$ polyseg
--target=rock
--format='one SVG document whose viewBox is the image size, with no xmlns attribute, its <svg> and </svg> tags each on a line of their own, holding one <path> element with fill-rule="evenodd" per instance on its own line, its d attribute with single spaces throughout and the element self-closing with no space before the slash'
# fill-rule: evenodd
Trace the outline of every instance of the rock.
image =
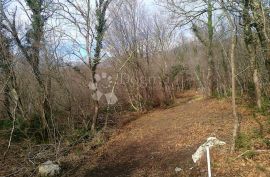
<svg viewBox="0 0 270 177">
<path fill-rule="evenodd" d="M 44 177 L 53 177 L 59 174 L 60 172 L 60 166 L 58 164 L 54 164 L 52 161 L 48 160 L 48 161 L 40 165 L 38 169 L 39 175 L 39 176 Z"/>
<path fill-rule="evenodd" d="M 210 147 L 225 145 L 226 143 L 217 139 L 218 138 L 213 137 L 209 137 L 205 143 L 200 146 L 197 150 L 192 156 L 193 161 L 195 164 L 198 160 L 202 159 L 201 158 L 205 152 L 206 151 L 206 147 L 212 148 Z"/>
<path fill-rule="evenodd" d="M 175 170 L 176 173 L 178 173 L 182 171 L 182 169 L 178 167 L 176 167 Z"/>
</svg>

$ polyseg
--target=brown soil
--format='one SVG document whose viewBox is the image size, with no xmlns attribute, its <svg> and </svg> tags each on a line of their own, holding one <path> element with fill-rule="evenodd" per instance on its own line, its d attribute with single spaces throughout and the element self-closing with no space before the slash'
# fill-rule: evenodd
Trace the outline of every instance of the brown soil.
<svg viewBox="0 0 270 177">
<path fill-rule="evenodd" d="M 61 162 L 62 172 L 61 176 L 88 177 L 171 177 L 177 176 L 184 177 L 207 177 L 205 157 L 196 165 L 192 162 L 191 156 L 201 144 L 204 143 L 209 136 L 214 136 L 227 143 L 225 146 L 212 149 L 211 151 L 213 176 L 222 177 L 270 177 L 270 143 L 266 143 L 266 139 L 270 142 L 270 125 L 269 118 L 257 113 L 243 104 L 238 103 L 238 111 L 242 116 L 241 133 L 249 137 L 246 143 L 247 147 L 241 148 L 234 154 L 229 153 L 231 142 L 233 123 L 231 104 L 229 99 L 206 99 L 197 93 L 191 91 L 180 95 L 175 105 L 170 108 L 164 109 L 158 109 L 144 115 L 132 114 L 122 115 L 119 126 L 123 128 L 114 128 L 109 130 L 110 132 L 100 133 L 90 142 L 83 142 L 71 148 L 67 153 L 60 155 L 56 161 Z M 34 176 L 37 169 L 37 165 L 49 159 L 54 159 L 53 146 L 45 145 L 37 145 L 35 146 L 27 145 L 27 141 L 23 143 L 13 143 L 6 158 L 0 157 L 0 176 Z M 7 140 L 0 138 L 0 152 L 3 154 L 6 150 Z M 250 152 L 245 155 L 240 155 L 248 152 L 247 149 L 256 150 L 263 150 L 258 153 Z M 179 174 L 174 171 L 176 167 L 183 169 Z M 111 137 L 107 140 L 108 133 Z M 260 131 L 263 135 L 259 136 Z"/>
<path fill-rule="evenodd" d="M 80 166 L 71 173 L 65 175 L 68 176 L 103 177 L 121 177 L 130 176 L 135 177 L 140 176 L 155 176 L 159 177 L 174 176 L 205 176 L 206 171 L 203 164 L 199 171 L 194 164 L 191 157 L 198 147 L 201 144 L 210 136 L 214 136 L 228 143 L 222 149 L 215 150 L 219 153 L 226 151 L 229 147 L 231 136 L 233 120 L 231 112 L 230 102 L 223 100 L 205 99 L 201 96 L 191 92 L 180 96 L 177 103 L 173 108 L 156 110 L 141 117 L 125 126 L 118 132 L 103 146 L 97 150 L 94 154 L 91 152 L 84 154 L 85 159 L 81 161 Z M 183 171 L 177 174 L 174 169 L 179 166 Z"/>
</svg>

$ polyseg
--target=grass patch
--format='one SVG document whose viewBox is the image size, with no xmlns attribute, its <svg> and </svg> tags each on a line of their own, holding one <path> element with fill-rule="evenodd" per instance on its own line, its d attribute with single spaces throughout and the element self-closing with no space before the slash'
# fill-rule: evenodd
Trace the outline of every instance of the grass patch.
<svg viewBox="0 0 270 177">
<path fill-rule="evenodd" d="M 262 100 L 262 108 L 261 109 L 257 109 L 257 113 L 258 112 L 264 116 L 268 116 L 270 112 L 269 113 L 270 105 L 270 99 L 266 97 L 263 97 Z"/>
<path fill-rule="evenodd" d="M 249 151 L 243 155 L 243 157 L 248 159 L 252 159 L 258 154 L 256 152 L 251 150 L 252 151 Z"/>
<path fill-rule="evenodd" d="M 244 150 L 250 149 L 251 145 L 251 139 L 248 135 L 244 133 L 240 133 L 236 141 L 236 148 L 239 149 L 246 149 Z"/>
</svg>

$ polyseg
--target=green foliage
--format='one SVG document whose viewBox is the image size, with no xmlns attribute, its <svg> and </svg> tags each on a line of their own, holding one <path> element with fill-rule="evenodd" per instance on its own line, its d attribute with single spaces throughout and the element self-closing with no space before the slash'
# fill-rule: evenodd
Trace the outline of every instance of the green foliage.
<svg viewBox="0 0 270 177">
<path fill-rule="evenodd" d="M 264 140 L 263 138 L 263 142 L 267 147 L 269 150 L 270 148 L 270 139 L 265 138 Z"/>
<path fill-rule="evenodd" d="M 262 138 L 262 130 L 259 128 L 254 128 L 253 131 L 252 138 L 257 139 Z"/>
<path fill-rule="evenodd" d="M 213 91 L 212 97 L 214 98 L 221 99 L 219 100 L 226 98 L 226 94 L 225 96 L 224 92 L 219 92 L 215 91 L 214 93 Z"/>
<path fill-rule="evenodd" d="M 174 106 L 175 100 L 171 99 L 166 99 L 162 101 L 162 103 L 161 107 L 166 108 L 166 109 L 170 108 Z"/>
<path fill-rule="evenodd" d="M 16 119 L 15 126 L 18 133 L 20 132 L 21 137 L 26 137 L 26 134 L 25 133 L 28 127 L 28 125 L 27 121 L 20 117 Z M 19 136 L 18 138 L 20 138 Z"/>
<path fill-rule="evenodd" d="M 243 133 L 240 133 L 236 141 L 236 148 L 239 149 L 250 149 L 251 145 L 251 138 L 247 135 Z"/>
<path fill-rule="evenodd" d="M 259 127 L 260 128 L 255 128 L 253 131 L 253 138 L 258 138 L 256 139 L 261 138 L 263 137 L 263 133 L 264 127 L 262 123 L 261 124 L 260 120 L 258 120 L 256 115 L 254 112 L 253 117 L 254 121 L 255 120 Z"/>
<path fill-rule="evenodd" d="M 35 142 L 39 143 L 43 142 L 44 138 L 43 135 L 44 137 L 43 133 L 44 129 L 43 130 L 41 119 L 39 115 L 37 114 L 33 116 L 29 122 L 28 128 L 24 131 L 26 131 L 28 136 L 32 138 Z"/>
<path fill-rule="evenodd" d="M 181 74 L 185 73 L 186 68 L 180 64 L 176 65 L 171 68 L 170 75 L 170 79 L 171 77 L 174 81 L 175 77 L 179 74 Z"/>
<path fill-rule="evenodd" d="M 270 134 L 270 117 L 269 115 L 266 126 L 267 128 L 266 129 L 266 133 Z"/>
<path fill-rule="evenodd" d="M 160 106 L 160 102 L 157 100 L 151 99 L 147 99 L 146 101 L 145 99 L 144 107 L 148 110 L 150 110 L 156 107 Z"/>
<path fill-rule="evenodd" d="M 250 81 L 251 82 L 247 82 L 247 93 L 250 98 L 255 98 L 256 97 L 255 92 L 255 87 L 254 83 Z"/>
<path fill-rule="evenodd" d="M 261 165 L 257 164 L 256 167 L 256 168 L 262 172 L 265 172 L 267 174 L 269 170 L 265 167 Z"/>
<path fill-rule="evenodd" d="M 44 134 L 44 129 L 39 115 L 33 115 L 33 117 L 29 120 L 27 120 L 21 117 L 16 117 L 16 120 L 14 124 L 14 131 L 12 137 L 12 141 L 16 141 L 17 142 L 22 140 L 26 138 L 31 140 L 36 143 L 45 143 L 43 142 L 47 139 L 46 138 Z M 3 135 L 5 139 L 6 138 L 9 138 L 13 125 L 13 120 L 9 119 L 5 119 L 7 120 L 0 120 L 0 130 L 5 130 Z"/>
<path fill-rule="evenodd" d="M 24 131 L 22 130 L 25 130 L 27 126 L 26 121 L 25 121 L 21 118 L 17 118 L 14 124 L 14 131 L 12 136 L 12 140 L 17 142 L 18 141 L 22 140 L 22 139 L 27 137 Z M 7 120 L 0 120 L 0 130 L 6 130 L 4 134 L 2 135 L 6 138 L 9 138 L 11 130 L 12 130 L 13 126 L 13 120 L 9 119 L 5 119 Z"/>
<path fill-rule="evenodd" d="M 243 155 L 243 157 L 249 159 L 253 159 L 256 155 L 257 153 L 256 152 L 251 150 L 252 151 L 249 151 Z"/>
<path fill-rule="evenodd" d="M 28 30 L 27 34 L 26 35 L 26 39 L 29 45 L 31 43 L 34 48 L 38 47 L 40 47 L 36 44 L 40 42 L 43 35 L 45 23 L 45 16 L 43 13 L 44 9 L 45 1 L 35 0 L 26 0 L 27 6 L 31 9 L 32 13 L 31 19 L 32 25 L 31 23 L 32 29 Z M 35 45 L 33 45 L 32 43 L 35 43 Z"/>
<path fill-rule="evenodd" d="M 76 129 L 68 134 L 67 139 L 68 140 L 70 144 L 74 144 L 75 142 L 84 140 L 85 139 L 89 139 L 87 138 L 91 137 L 91 133 L 90 131 L 85 129 L 86 128 L 79 128 L 77 129 Z"/>
<path fill-rule="evenodd" d="M 107 31 L 106 20 L 106 13 L 108 6 L 110 2 L 111 1 L 96 1 L 96 7 L 97 7 L 95 15 L 97 19 L 97 23 L 95 27 L 96 31 L 97 34 L 95 38 L 96 42 L 95 52 L 94 57 L 95 57 L 93 61 L 93 66 L 95 71 L 95 67 L 99 64 L 100 60 L 100 57 L 101 51 L 103 47 L 103 40 L 106 29 Z"/>
<path fill-rule="evenodd" d="M 197 73 L 201 73 L 201 68 L 199 64 L 197 65 L 196 66 L 195 70 Z"/>
<path fill-rule="evenodd" d="M 9 120 L 3 119 L 5 120 L 0 120 L 0 130 L 3 130 L 12 128 L 12 120 L 7 119 Z"/>
<path fill-rule="evenodd" d="M 270 99 L 267 97 L 263 97 L 262 100 L 262 109 L 258 111 L 263 115 L 265 116 L 269 115 L 270 101 Z"/>
</svg>

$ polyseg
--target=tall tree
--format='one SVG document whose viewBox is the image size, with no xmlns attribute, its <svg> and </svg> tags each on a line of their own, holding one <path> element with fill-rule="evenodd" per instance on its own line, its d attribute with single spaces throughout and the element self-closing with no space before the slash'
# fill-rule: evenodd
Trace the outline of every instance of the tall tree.
<svg viewBox="0 0 270 177">
<path fill-rule="evenodd" d="M 225 4 L 224 0 L 221 0 L 220 3 L 221 6 L 223 11 L 224 11 L 225 16 L 227 19 L 229 23 L 229 27 L 231 34 L 230 53 L 231 73 L 231 82 L 232 102 L 232 110 L 234 118 L 234 123 L 233 134 L 232 143 L 231 152 L 234 152 L 235 150 L 236 141 L 238 137 L 239 133 L 240 125 L 240 121 L 238 116 L 237 114 L 236 95 L 237 97 L 236 80 L 236 66 L 235 53 L 237 41 L 237 26 L 235 22 L 235 17 L 229 12 L 229 8 L 232 4 L 232 3 L 228 1 Z"/>
<path fill-rule="evenodd" d="M 91 129 L 91 132 L 94 134 L 96 130 L 96 124 L 99 112 L 99 94 L 97 86 L 97 81 L 96 76 L 99 63 L 100 64 L 102 57 L 102 53 L 104 36 L 108 27 L 107 20 L 107 12 L 110 4 L 113 0 L 95 0 L 95 7 L 93 7 L 91 0 L 78 1 L 76 0 L 66 0 L 66 3 L 61 3 L 63 13 L 60 13 L 60 16 L 68 21 L 76 30 L 81 38 L 74 37 L 72 34 L 66 34 L 72 41 L 76 45 L 81 49 L 82 49 L 86 52 L 86 56 L 82 56 L 79 50 L 71 52 L 82 61 L 87 67 L 90 72 L 91 83 L 93 86 L 93 94 L 94 112 L 92 117 L 92 121 L 88 120 L 86 126 L 87 129 Z M 91 127 L 89 125 L 90 122 L 92 122 Z"/>
<path fill-rule="evenodd" d="M 251 12 L 253 16 L 253 22 L 252 26 L 254 26 L 256 30 L 264 56 L 265 60 L 265 64 L 268 71 L 269 77 L 270 79 L 270 49 L 269 44 L 270 46 L 270 41 L 267 32 L 267 25 L 268 21 L 266 20 L 267 18 L 265 11 L 263 2 L 260 0 L 244 0 L 244 2 L 246 7 L 244 8 L 248 8 L 249 7 Z"/>
<path fill-rule="evenodd" d="M 15 70 L 15 64 L 14 57 L 11 53 L 12 41 L 8 36 L 4 28 L 3 19 L 4 21 L 4 15 L 3 17 L 4 9 L 4 5 L 9 1 L 3 0 L 1 0 L 0 3 L 0 67 L 4 81 L 5 85 L 4 86 L 4 103 L 6 112 L 9 117 L 13 119 L 12 112 L 13 109 L 12 106 L 16 101 L 15 99 L 14 101 L 14 94 L 18 96 L 18 90 L 19 90 L 16 77 Z M 21 102 L 20 98 L 19 101 L 19 105 L 18 105 L 22 114 L 23 114 Z"/>
<path fill-rule="evenodd" d="M 96 74 L 97 67 L 100 63 L 101 59 L 101 53 L 103 46 L 103 42 L 104 36 L 108 26 L 107 27 L 106 18 L 106 13 L 111 0 L 96 0 L 96 12 L 95 10 L 96 22 L 95 28 L 96 36 L 95 38 L 96 42 L 94 52 L 94 58 L 92 62 L 90 63 L 92 74 L 92 80 L 94 85 L 97 85 Z M 98 99 L 96 99 L 94 101 L 95 106 L 94 104 L 95 110 L 94 108 L 94 113 L 92 121 L 91 130 L 92 133 L 95 133 L 96 127 L 96 122 L 98 117 L 99 109 L 99 103 Z M 98 97 L 97 86 L 94 91 L 94 93 L 96 96 L 96 98 Z"/>
<path fill-rule="evenodd" d="M 256 38 L 256 36 L 252 30 L 252 18 L 250 14 L 250 1 L 248 0 L 244 0 L 243 3 L 243 9 L 242 14 L 243 18 L 244 38 L 245 44 L 247 49 L 248 55 L 250 59 L 251 64 L 251 68 L 253 72 L 253 82 L 255 86 L 256 102 L 259 109 L 261 109 L 262 105 L 261 100 L 261 86 L 259 74 L 258 62 L 256 56 L 257 47 L 256 47 L 258 44 Z"/>
<path fill-rule="evenodd" d="M 212 0 L 208 0 L 207 3 L 207 14 L 208 18 L 207 22 L 208 34 L 208 55 L 207 53 L 208 59 L 208 72 L 207 76 L 208 90 L 208 96 L 212 96 L 216 90 L 216 81 L 215 74 L 216 76 L 215 69 L 215 65 L 213 53 L 213 37 L 214 33 L 213 18 L 213 13 L 214 7 L 213 9 L 213 4 Z"/>
<path fill-rule="evenodd" d="M 169 11 L 172 15 L 172 18 L 175 22 L 175 28 L 190 24 L 192 24 L 192 29 L 196 36 L 199 40 L 207 49 L 207 62 L 208 66 L 207 71 L 207 80 L 205 85 L 207 86 L 206 91 L 208 96 L 213 96 L 213 95 L 217 88 L 217 83 L 215 63 L 213 51 L 214 29 L 214 21 L 213 16 L 216 9 L 214 6 L 215 1 L 211 0 L 198 0 L 190 2 L 191 1 L 171 0 L 166 0 L 164 5 Z M 202 32 L 199 27 L 199 26 L 195 23 L 199 21 L 206 25 L 207 29 L 207 38 L 204 37 Z M 203 17 L 206 13 L 207 18 L 206 22 Z M 196 8 L 189 8 L 193 6 Z"/>
<path fill-rule="evenodd" d="M 47 10 L 52 2 L 51 0 L 25 0 L 26 5 L 30 8 L 31 14 L 31 29 L 27 31 L 25 35 L 26 39 L 26 42 L 23 42 L 22 38 L 19 37 L 19 33 L 17 29 L 16 22 L 16 11 L 13 15 L 11 21 L 4 12 L 4 19 L 7 23 L 6 28 L 11 34 L 18 47 L 22 52 L 27 61 L 31 67 L 36 80 L 40 88 L 40 96 L 42 101 L 41 106 L 41 119 L 43 130 L 44 138 L 49 138 L 50 134 L 50 128 L 52 124 L 52 110 L 50 104 L 50 95 L 48 91 L 45 77 L 41 74 L 40 67 L 41 58 L 40 55 L 42 50 L 44 35 L 45 28 L 45 24 L 48 19 L 52 14 Z"/>
</svg>

